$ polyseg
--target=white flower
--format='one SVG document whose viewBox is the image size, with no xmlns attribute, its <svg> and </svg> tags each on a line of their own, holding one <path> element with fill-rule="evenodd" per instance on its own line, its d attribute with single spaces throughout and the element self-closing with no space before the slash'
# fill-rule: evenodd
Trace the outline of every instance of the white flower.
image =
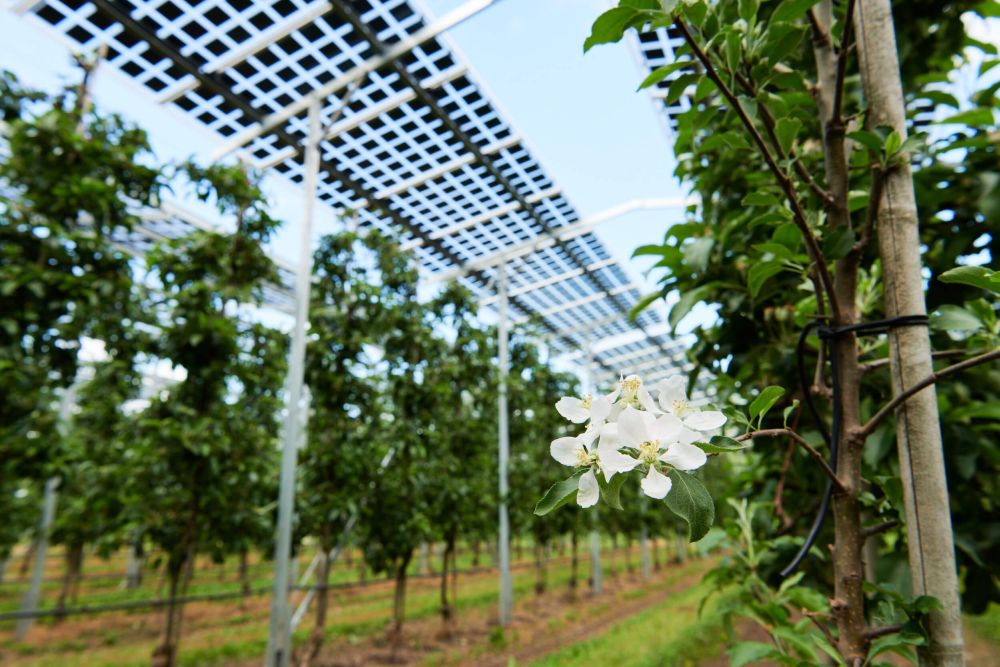
<svg viewBox="0 0 1000 667">
<path fill-rule="evenodd" d="M 595 470 L 600 469 L 600 448 L 593 449 L 592 446 L 598 435 L 598 427 L 591 426 L 580 436 L 559 438 L 553 441 L 550 446 L 550 452 L 554 459 L 560 463 L 572 467 L 587 467 L 587 471 L 580 477 L 578 485 L 577 502 L 581 507 L 587 508 L 596 504 L 599 497 L 599 485 L 596 477 Z M 605 472 L 607 479 L 614 473 Z"/>
<path fill-rule="evenodd" d="M 691 444 L 697 436 L 694 432 L 686 428 L 678 418 L 670 413 L 656 417 L 650 412 L 637 411 L 629 405 L 621 414 L 617 423 L 617 446 L 629 448 L 636 451 L 636 457 L 620 454 L 625 458 L 632 459 L 634 467 L 640 464 L 648 465 L 648 471 L 640 485 L 647 496 L 658 499 L 664 498 L 671 490 L 671 480 L 659 470 L 661 464 L 681 470 L 692 470 L 702 466 L 707 460 L 706 454 L 699 448 Z"/>
<path fill-rule="evenodd" d="M 573 423 L 580 424 L 589 421 L 593 423 L 601 422 L 607 418 L 611 412 L 613 402 L 617 394 L 617 390 L 606 396 L 600 396 L 596 398 L 589 394 L 585 395 L 582 399 L 573 397 L 563 397 L 555 405 L 558 413 Z"/>
<path fill-rule="evenodd" d="M 654 388 L 659 391 L 658 398 L 659 404 L 663 411 L 678 418 L 685 427 L 697 431 L 711 431 L 719 428 L 725 423 L 726 418 L 721 411 L 701 411 L 693 407 L 689 403 L 685 388 L 686 380 L 681 376 L 676 375 L 659 382 Z"/>
<path fill-rule="evenodd" d="M 617 410 L 616 415 L 626 407 L 631 406 L 635 408 L 642 408 L 650 412 L 658 412 L 656 405 L 648 391 L 643 385 L 641 378 L 636 375 L 630 375 L 619 380 L 620 392 L 620 399 L 616 405 Z"/>
</svg>

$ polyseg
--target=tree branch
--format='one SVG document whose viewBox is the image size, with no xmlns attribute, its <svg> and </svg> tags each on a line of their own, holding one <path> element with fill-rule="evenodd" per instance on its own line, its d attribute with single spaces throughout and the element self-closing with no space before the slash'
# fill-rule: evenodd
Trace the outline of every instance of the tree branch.
<svg viewBox="0 0 1000 667">
<path fill-rule="evenodd" d="M 786 428 L 779 429 L 764 429 L 744 434 L 736 438 L 737 441 L 744 441 L 764 437 L 778 437 L 787 436 L 789 437 L 807 451 L 810 456 L 818 463 L 837 488 L 842 491 L 847 491 L 845 486 L 830 466 L 822 454 L 796 432 Z"/>
<path fill-rule="evenodd" d="M 858 430 L 856 435 L 862 439 L 870 435 L 880 423 L 911 397 L 940 380 L 946 377 L 979 365 L 1000 359 L 1000 348 L 991 351 L 952 365 L 932 374 L 903 391 L 881 409 Z"/>
<path fill-rule="evenodd" d="M 792 160 L 792 164 L 797 174 L 821 200 L 825 206 L 831 206 L 833 202 L 833 196 L 829 191 L 821 187 L 801 162 L 793 148 L 789 152 L 787 158 Z M 758 102 L 758 110 L 772 145 L 780 160 L 787 159 L 781 148 L 775 132 L 775 119 L 766 105 Z M 735 76 L 737 82 L 750 97 L 756 98 L 758 93 L 754 82 L 743 76 L 740 72 L 736 71 Z"/>
<path fill-rule="evenodd" d="M 866 540 L 871 537 L 891 529 L 899 524 L 898 520 L 893 519 L 879 524 L 867 527 L 862 530 L 862 538 Z"/>
<path fill-rule="evenodd" d="M 832 44 L 828 33 L 824 30 L 816 16 L 815 9 L 811 7 L 807 11 L 806 16 L 812 30 L 813 36 L 813 41 L 828 47 Z"/>
<path fill-rule="evenodd" d="M 894 624 L 885 626 L 868 629 L 865 633 L 865 637 L 869 640 L 888 635 L 900 632 L 905 627 L 901 624 Z"/>
<path fill-rule="evenodd" d="M 803 610 L 803 615 L 810 619 L 822 633 L 830 644 L 831 646 L 835 647 L 839 644 L 830 631 L 819 619 L 819 613 L 813 612 L 807 610 Z"/>
<path fill-rule="evenodd" d="M 776 162 L 774 156 L 736 96 L 718 74 L 711 60 L 698 44 L 684 21 L 678 16 L 674 23 L 697 58 L 705 68 L 706 73 L 730 104 L 761 152 L 767 165 L 779 182 L 793 211 L 795 221 L 803 235 L 810 258 L 817 266 L 823 287 L 829 298 L 831 311 L 835 321 L 840 322 L 840 311 L 829 270 L 816 238 L 811 229 L 791 181 Z"/>
<path fill-rule="evenodd" d="M 842 109 L 844 84 L 846 76 L 846 67 L 851 45 L 853 25 L 853 17 L 856 1 L 848 0 L 845 15 L 845 24 L 838 54 L 836 78 L 832 117 L 832 122 L 838 125 L 843 125 Z"/>
</svg>

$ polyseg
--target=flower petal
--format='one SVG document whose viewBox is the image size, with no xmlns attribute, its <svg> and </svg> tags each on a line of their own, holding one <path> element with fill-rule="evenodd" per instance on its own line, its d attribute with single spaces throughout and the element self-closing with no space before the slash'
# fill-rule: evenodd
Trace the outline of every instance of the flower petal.
<svg viewBox="0 0 1000 667">
<path fill-rule="evenodd" d="M 617 422 L 618 426 L 618 437 L 620 446 L 638 447 L 642 443 L 651 440 L 648 430 L 646 416 L 652 417 L 647 413 L 641 412 L 628 405 L 623 411 L 619 417 Z"/>
<path fill-rule="evenodd" d="M 648 496 L 655 499 L 661 499 L 665 497 L 671 489 L 672 481 L 666 476 L 656 470 L 655 466 L 650 466 L 648 473 L 641 482 L 641 487 L 644 493 Z"/>
<path fill-rule="evenodd" d="M 668 413 L 662 415 L 655 420 L 649 429 L 652 439 L 659 440 L 663 442 L 672 442 L 677 440 L 684 429 L 683 423 L 674 415 Z"/>
<path fill-rule="evenodd" d="M 621 445 L 618 434 L 618 424 L 611 422 L 607 422 L 600 427 L 600 439 L 598 443 L 598 450 L 607 449 L 617 450 Z"/>
<path fill-rule="evenodd" d="M 604 396 L 599 396 L 593 400 L 592 406 L 590 410 L 590 418 L 592 422 L 597 422 L 604 421 L 610 415 L 612 407 L 612 401 Z"/>
<path fill-rule="evenodd" d="M 726 422 L 726 418 L 722 412 L 716 411 L 701 411 L 691 413 L 685 416 L 684 423 L 687 427 L 701 431 L 711 431 L 719 428 Z"/>
<path fill-rule="evenodd" d="M 585 508 L 591 507 L 597 503 L 599 496 L 599 485 L 593 470 L 589 470 L 580 478 L 578 487 L 577 500 L 578 505 Z"/>
<path fill-rule="evenodd" d="M 651 413 L 659 413 L 660 411 L 657 407 L 652 397 L 648 391 L 644 386 L 640 386 L 637 391 L 637 397 L 643 408 Z"/>
<path fill-rule="evenodd" d="M 604 448 L 598 447 L 598 453 L 600 466 L 605 475 L 606 480 L 609 481 L 614 474 L 621 473 L 626 473 L 634 469 L 640 462 L 636 459 L 622 453 L 613 448 Z"/>
<path fill-rule="evenodd" d="M 693 470 L 698 468 L 705 464 L 707 460 L 707 455 L 703 450 L 696 446 L 679 442 L 670 445 L 666 453 L 660 456 L 660 460 L 680 470 Z"/>
<path fill-rule="evenodd" d="M 620 385 L 616 384 L 614 389 L 605 396 L 613 404 L 618 398 L 621 390 Z"/>
<path fill-rule="evenodd" d="M 589 449 L 593 443 L 595 441 L 602 431 L 602 425 L 591 422 L 587 427 L 584 432 L 577 437 L 580 443 L 585 447 Z"/>
<path fill-rule="evenodd" d="M 673 412 L 673 401 L 687 401 L 686 388 L 686 381 L 684 377 L 679 375 L 675 375 L 661 381 L 655 385 L 654 389 L 658 390 L 658 400 L 661 408 L 667 412 Z"/>
<path fill-rule="evenodd" d="M 578 455 L 583 446 L 577 437 L 562 437 L 551 442 L 550 447 L 550 453 L 555 460 L 564 465 L 576 467 L 580 462 Z"/>
<path fill-rule="evenodd" d="M 585 422 L 589 417 L 589 411 L 583 407 L 583 400 L 571 397 L 563 397 L 557 402 L 555 406 L 560 415 L 572 422 L 577 424 Z"/>
</svg>

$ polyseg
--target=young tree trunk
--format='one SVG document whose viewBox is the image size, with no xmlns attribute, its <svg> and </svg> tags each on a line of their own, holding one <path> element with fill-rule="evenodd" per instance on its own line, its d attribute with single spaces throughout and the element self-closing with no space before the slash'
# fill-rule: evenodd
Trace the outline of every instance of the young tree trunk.
<svg viewBox="0 0 1000 667">
<path fill-rule="evenodd" d="M 536 595 L 541 595 L 546 590 L 546 580 L 547 576 L 545 564 L 544 549 L 544 544 L 536 540 L 534 547 L 535 582 L 534 587 Z"/>
<path fill-rule="evenodd" d="M 455 566 L 455 554 L 454 537 L 450 534 L 446 540 L 446 544 L 443 556 L 440 580 L 440 610 L 442 622 L 447 629 L 454 616 L 454 610 L 449 599 L 448 581 L 449 569 L 449 560 L 452 564 L 453 569 Z"/>
<path fill-rule="evenodd" d="M 162 643 L 154 649 L 152 656 L 152 667 L 175 667 L 177 663 L 177 649 L 181 635 L 184 603 L 178 599 L 184 596 L 193 575 L 196 549 L 193 521 L 188 534 L 188 546 L 184 551 L 178 563 L 168 564 L 167 573 L 169 581 L 169 600 L 166 609 L 166 621 Z"/>
<path fill-rule="evenodd" d="M 249 574 L 248 555 L 248 551 L 245 547 L 240 553 L 238 574 L 241 585 L 242 594 L 244 598 L 250 595 L 251 589 Z"/>
<path fill-rule="evenodd" d="M 688 545 L 685 537 L 682 533 L 678 532 L 675 535 L 675 543 L 676 561 L 679 563 L 684 563 L 687 561 L 688 553 L 687 549 Z"/>
<path fill-rule="evenodd" d="M 405 619 L 405 601 L 407 577 L 407 568 L 413 554 L 409 554 L 402 559 L 397 567 L 395 574 L 395 584 L 393 614 L 393 625 L 391 635 L 392 642 L 397 648 L 402 642 L 402 632 Z"/>
<path fill-rule="evenodd" d="M 134 590 L 141 584 L 143 563 L 144 561 L 143 542 L 142 538 L 137 538 L 130 547 L 128 551 L 126 569 L 125 586 L 126 590 Z"/>
<path fill-rule="evenodd" d="M 471 565 L 473 567 L 479 567 L 480 563 L 480 552 L 481 544 L 477 539 L 473 544 L 473 549 Z"/>
<path fill-rule="evenodd" d="M 74 592 L 78 586 L 82 566 L 83 552 L 83 545 L 76 543 L 66 545 L 66 550 L 64 555 L 65 569 L 62 588 L 56 604 L 57 617 L 57 623 L 63 620 L 67 602 L 71 596 L 75 598 Z"/>
<path fill-rule="evenodd" d="M 653 562 L 653 567 L 654 571 L 658 571 L 661 569 L 660 550 L 659 545 L 660 541 L 658 536 L 654 536 L 649 539 L 651 539 Z"/>
<path fill-rule="evenodd" d="M 631 535 L 625 535 L 625 559 L 626 569 L 629 574 L 633 573 L 634 569 L 632 558 L 631 550 L 632 544 L 632 539 Z"/>
<path fill-rule="evenodd" d="M 578 555 L 578 535 L 575 530 L 571 532 L 571 570 L 569 583 L 569 587 L 572 594 L 575 597 L 578 585 L 579 558 Z"/>
<path fill-rule="evenodd" d="M 930 613 L 929 624 L 930 643 L 919 649 L 921 664 L 939 666 L 963 665 L 963 636 L 954 548 L 941 435 L 935 390 L 933 385 L 910 398 L 897 413 L 896 426 L 898 455 L 903 486 L 909 557 L 914 595 L 932 595 L 942 602 L 943 610 Z M 888 317 L 926 314 L 915 195 L 909 162 L 886 172 L 877 226 L 879 247 L 885 284 L 885 310 Z M 904 104 L 890 0 L 868 0 L 860 2 L 855 16 L 860 61 L 870 127 L 891 126 L 902 138 L 906 137 Z M 929 336 L 924 327 L 900 327 L 889 331 L 892 392 L 897 395 L 933 372 Z"/>
</svg>

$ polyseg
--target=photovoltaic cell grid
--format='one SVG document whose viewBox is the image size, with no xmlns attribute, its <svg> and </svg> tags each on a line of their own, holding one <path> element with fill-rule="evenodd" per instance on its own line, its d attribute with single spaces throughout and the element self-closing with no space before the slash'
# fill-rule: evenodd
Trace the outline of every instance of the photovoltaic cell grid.
<svg viewBox="0 0 1000 667">
<path fill-rule="evenodd" d="M 675 50 L 684 43 L 684 39 L 672 25 L 637 34 L 630 33 L 630 39 L 643 67 L 643 75 L 648 74 L 660 67 L 672 63 L 675 59 Z M 667 104 L 665 98 L 672 83 L 686 71 L 682 69 L 673 72 L 649 89 L 649 93 L 660 116 L 672 134 L 677 130 L 677 115 L 688 110 L 691 103 L 688 95 L 682 95 L 673 103 Z"/>
<path fill-rule="evenodd" d="M 317 196 L 333 206 L 356 211 L 359 225 L 389 231 L 414 248 L 424 268 L 433 273 L 457 267 L 577 221 L 578 214 L 439 37 L 412 49 L 398 61 L 429 90 L 440 107 L 497 168 L 508 185 L 498 180 L 430 106 L 423 103 L 392 65 L 379 68 L 351 87 L 324 101 L 323 118 L 336 118 L 320 147 L 323 162 Z M 306 0 L 177 0 L 117 1 L 50 0 L 33 6 L 36 16 L 87 49 L 106 43 L 108 61 L 165 101 L 169 100 L 225 138 L 239 133 L 376 55 L 378 50 L 329 3 Z M 512 288 L 577 271 L 592 264 L 608 264 L 590 273 L 554 282 L 519 295 L 511 304 L 524 315 L 539 314 L 554 331 L 577 330 L 563 339 L 567 344 L 583 345 L 580 323 L 597 322 L 590 335 L 604 337 L 633 330 L 624 320 L 603 323 L 641 296 L 595 236 L 587 233 L 536 253 L 511 270 Z M 303 161 L 297 145 L 306 138 L 307 114 L 290 117 L 286 125 L 251 142 L 246 150 L 262 164 L 272 166 L 295 183 L 303 180 Z M 383 44 L 391 45 L 427 26 L 424 17 L 406 0 L 347 2 Z M 487 270 L 464 279 L 481 294 L 495 272 Z M 530 212 L 518 204 L 511 188 L 532 203 Z M 638 320 L 646 328 L 659 319 L 649 311 Z M 126 13 L 128 21 L 115 21 L 112 9 Z M 651 351 L 666 345 L 659 339 L 648 341 Z M 375 199 L 386 203 L 389 212 L 377 208 Z M 201 70 L 194 77 L 184 64 Z"/>
</svg>

